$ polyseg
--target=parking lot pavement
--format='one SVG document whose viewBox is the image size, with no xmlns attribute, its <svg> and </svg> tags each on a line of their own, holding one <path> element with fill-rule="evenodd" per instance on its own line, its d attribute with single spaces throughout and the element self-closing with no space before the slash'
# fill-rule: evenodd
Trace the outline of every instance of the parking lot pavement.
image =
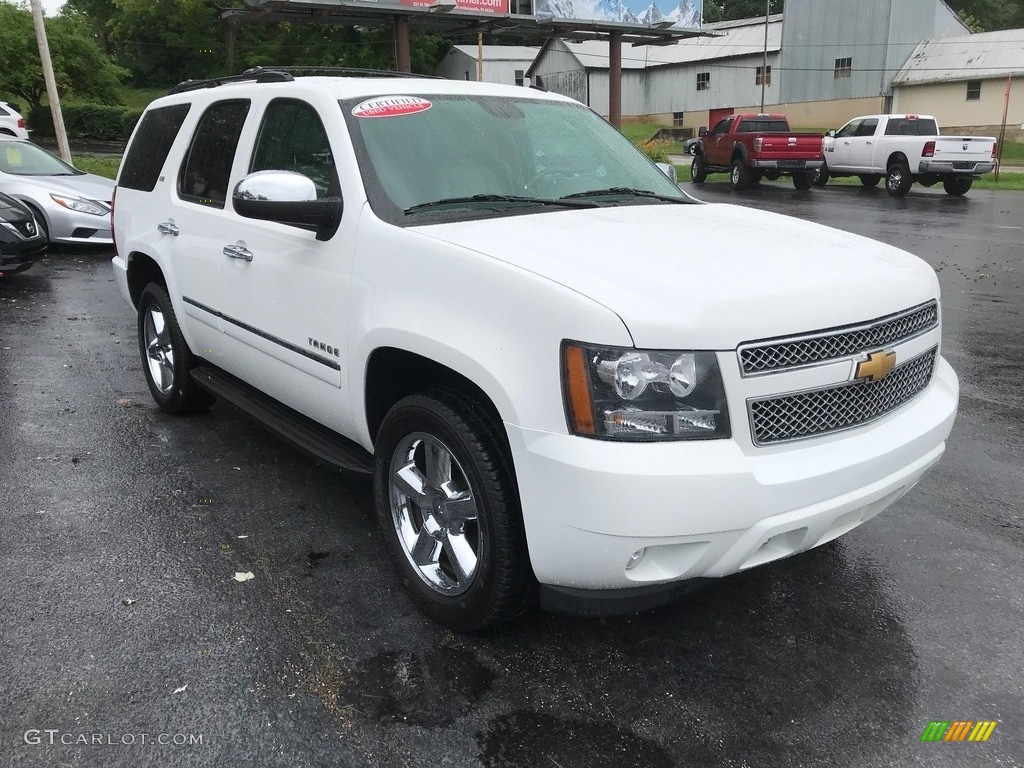
<svg viewBox="0 0 1024 768">
<path fill-rule="evenodd" d="M 493 635 L 457 636 L 422 619 L 401 592 L 375 530 L 368 483 L 341 479 L 275 441 L 226 404 L 190 420 L 165 416 L 152 405 L 141 371 L 133 317 L 113 286 L 108 254 L 56 253 L 28 272 L 0 282 L 0 756 L 11 766 L 450 766 L 518 767 L 805 766 L 1019 766 L 1024 764 L 1024 475 L 1022 471 L 1023 269 L 1020 259 L 1024 195 L 975 191 L 957 200 L 924 189 L 894 201 L 882 191 L 837 186 L 801 194 L 779 183 L 739 196 L 721 184 L 695 191 L 702 199 L 763 207 L 879 238 L 923 256 L 938 269 L 943 289 L 944 351 L 962 377 L 961 413 L 942 463 L 910 494 L 869 524 L 823 548 L 724 580 L 662 610 L 616 620 L 573 620 L 537 613 Z M 987 743 L 921 743 L 922 732 L 932 720 L 998 720 Z M 672 244 L 684 259 L 687 242 Z"/>
</svg>

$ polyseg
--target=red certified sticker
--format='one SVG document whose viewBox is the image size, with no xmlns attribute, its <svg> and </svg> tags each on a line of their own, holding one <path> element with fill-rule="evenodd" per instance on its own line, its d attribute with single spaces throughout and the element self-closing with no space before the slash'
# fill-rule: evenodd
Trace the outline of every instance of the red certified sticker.
<svg viewBox="0 0 1024 768">
<path fill-rule="evenodd" d="M 362 118 L 385 117 L 392 117 L 417 113 L 430 109 L 433 103 L 423 98 L 408 96 L 386 96 L 365 101 L 353 108 L 352 112 L 354 116 Z"/>
</svg>

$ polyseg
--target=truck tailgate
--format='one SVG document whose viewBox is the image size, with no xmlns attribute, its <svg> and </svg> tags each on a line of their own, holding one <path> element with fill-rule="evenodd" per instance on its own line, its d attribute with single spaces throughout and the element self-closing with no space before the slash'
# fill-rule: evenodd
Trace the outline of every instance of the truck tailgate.
<svg viewBox="0 0 1024 768">
<path fill-rule="evenodd" d="M 816 160 L 822 158 L 822 136 L 814 134 L 809 134 L 777 133 L 778 134 L 763 134 L 755 138 L 753 145 L 755 158 L 762 160 Z"/>
<path fill-rule="evenodd" d="M 975 137 L 967 137 L 941 136 L 935 139 L 934 159 L 938 160 L 957 163 L 973 164 L 992 161 L 995 141 L 991 138 Z"/>
</svg>

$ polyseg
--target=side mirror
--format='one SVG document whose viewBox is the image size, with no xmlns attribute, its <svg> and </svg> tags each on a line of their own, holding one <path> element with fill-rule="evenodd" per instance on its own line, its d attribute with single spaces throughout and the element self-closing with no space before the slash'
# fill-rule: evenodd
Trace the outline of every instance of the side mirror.
<svg viewBox="0 0 1024 768">
<path fill-rule="evenodd" d="M 834 138 L 836 136 L 837 130 L 835 129 L 831 129 L 827 131 L 826 130 L 825 136 L 830 138 Z"/>
<path fill-rule="evenodd" d="M 276 222 L 314 231 L 317 240 L 326 241 L 332 237 L 340 224 L 343 208 L 342 199 L 337 197 L 317 199 L 316 187 L 312 180 L 300 173 L 284 170 L 264 170 L 247 175 L 235 187 L 232 198 L 235 211 L 242 217 Z"/>
<path fill-rule="evenodd" d="M 676 170 L 675 166 L 669 163 L 656 163 L 659 169 L 674 183 L 678 183 Z"/>
<path fill-rule="evenodd" d="M 701 127 L 698 132 L 698 137 L 703 137 L 707 135 L 709 131 L 706 127 Z"/>
</svg>

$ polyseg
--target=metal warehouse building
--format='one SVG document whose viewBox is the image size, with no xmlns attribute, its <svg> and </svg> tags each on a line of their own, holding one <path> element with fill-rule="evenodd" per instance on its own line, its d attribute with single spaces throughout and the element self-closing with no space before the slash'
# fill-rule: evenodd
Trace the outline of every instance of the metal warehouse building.
<svg viewBox="0 0 1024 768">
<path fill-rule="evenodd" d="M 942 0 L 786 0 L 784 14 L 768 17 L 767 32 L 764 18 L 706 25 L 720 36 L 690 40 L 646 51 L 637 48 L 623 51 L 623 116 L 695 129 L 708 125 L 716 116 L 737 111 L 759 111 L 763 77 L 765 110 L 786 112 L 794 126 L 826 128 L 839 126 L 855 115 L 890 111 L 894 106 L 893 80 L 922 42 L 969 36 L 969 31 Z M 608 58 L 606 46 L 551 40 L 544 47 L 527 74 L 542 81 L 546 88 L 577 98 L 603 114 L 607 109 Z M 767 69 L 762 71 L 767 47 Z"/>
<path fill-rule="evenodd" d="M 533 63 L 540 49 L 538 47 L 507 45 L 486 45 L 482 47 L 483 57 L 483 81 L 496 83 L 525 85 L 525 73 Z M 473 45 L 454 45 L 434 70 L 434 74 L 449 79 L 477 81 L 479 47 Z"/>
</svg>

